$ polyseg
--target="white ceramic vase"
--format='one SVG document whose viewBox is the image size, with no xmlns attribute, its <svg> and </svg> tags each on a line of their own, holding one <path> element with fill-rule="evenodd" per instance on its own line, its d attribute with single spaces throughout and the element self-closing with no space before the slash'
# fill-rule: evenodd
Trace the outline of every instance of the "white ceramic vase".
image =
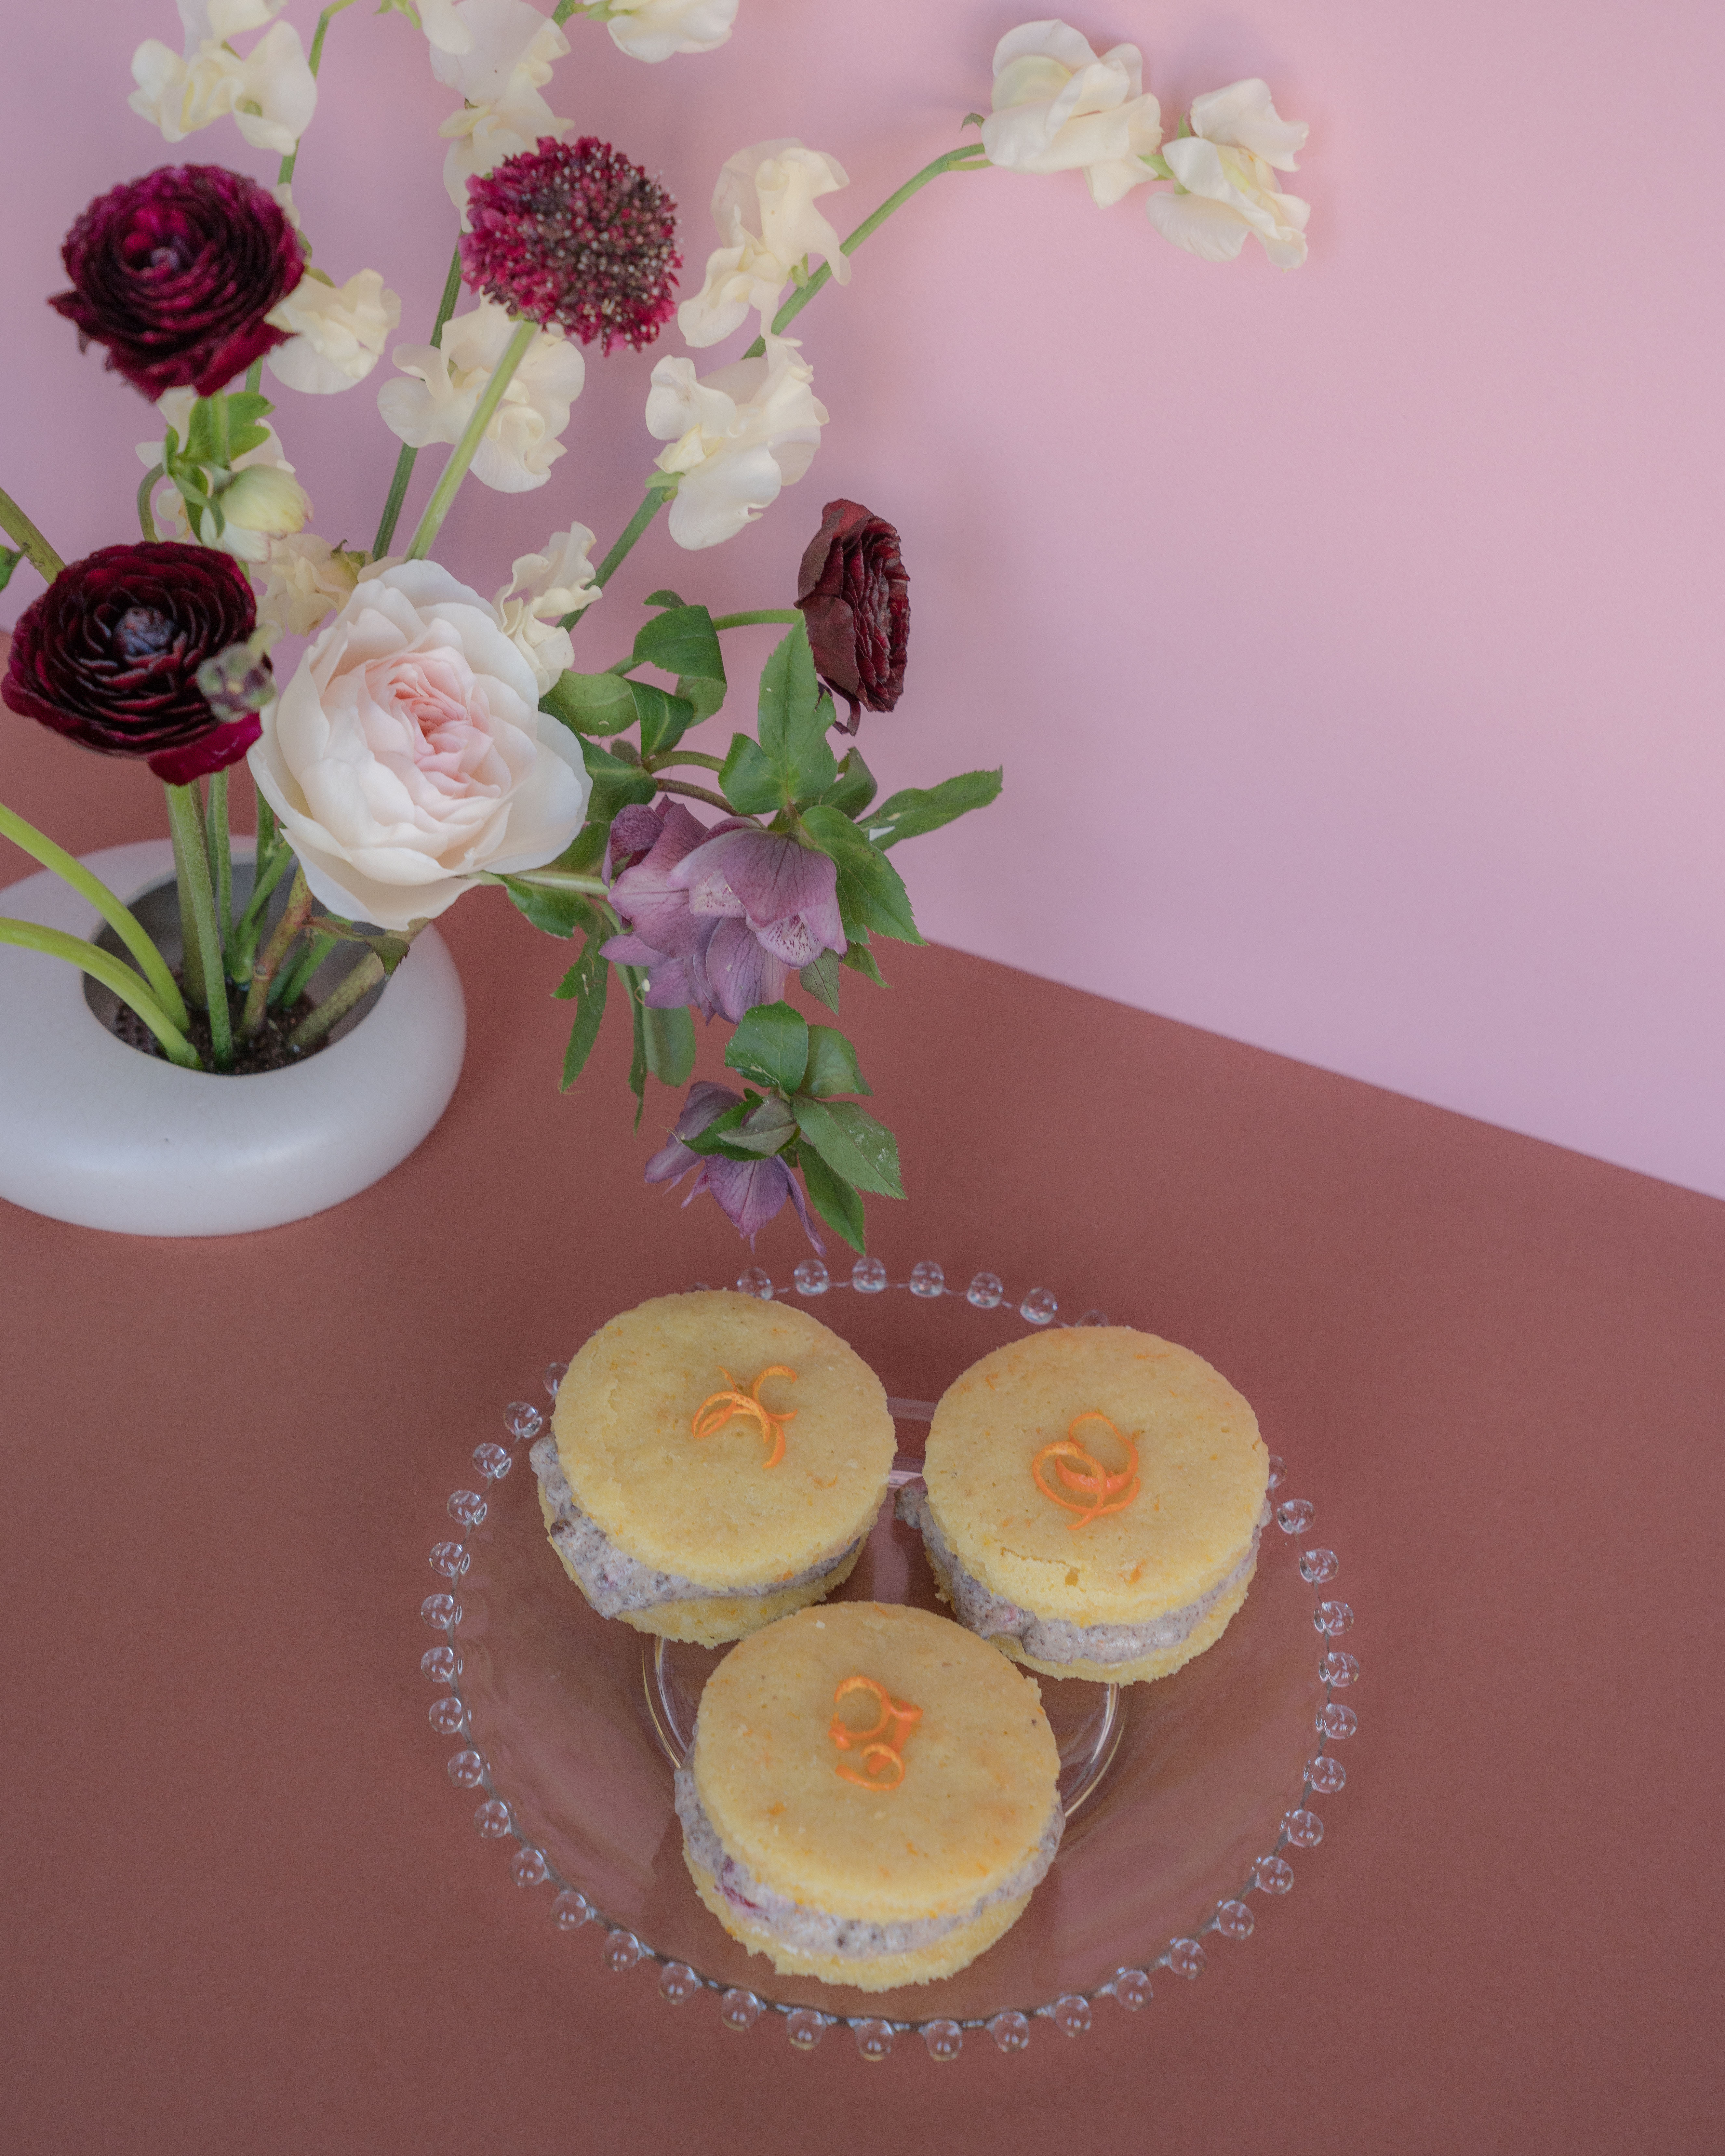
<svg viewBox="0 0 1725 2156">
<path fill-rule="evenodd" d="M 289 1069 L 241 1077 L 187 1071 L 127 1046 L 105 1027 L 86 994 L 86 976 L 69 964 L 13 946 L 0 946 L 0 1198 L 57 1219 L 104 1229 L 157 1236 L 222 1235 L 274 1226 L 316 1214 L 363 1190 L 407 1158 L 436 1124 L 456 1086 L 465 1046 L 465 1009 L 459 978 L 448 949 L 434 929 L 425 929 L 372 1006 L 344 1021 L 323 1050 Z M 104 926 L 83 898 L 45 871 L 0 890 L 0 913 L 90 937 Z M 172 846 L 165 839 L 91 853 L 85 864 L 128 906 L 172 878 Z M 236 867 L 250 855 L 236 841 Z"/>
</svg>

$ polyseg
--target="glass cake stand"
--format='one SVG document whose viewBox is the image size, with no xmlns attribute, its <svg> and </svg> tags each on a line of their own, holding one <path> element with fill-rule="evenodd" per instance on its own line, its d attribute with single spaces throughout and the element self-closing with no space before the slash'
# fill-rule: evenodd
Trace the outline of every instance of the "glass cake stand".
<svg viewBox="0 0 1725 2156">
<path fill-rule="evenodd" d="M 471 1455 L 478 1486 L 455 1490 L 446 1507 L 459 1532 L 429 1552 L 442 1587 L 423 1601 L 421 1618 L 440 1638 L 422 1657 L 433 1730 L 452 1743 L 448 1777 L 475 1798 L 479 1834 L 507 1845 L 516 1887 L 542 1895 L 559 1930 L 592 1932 L 611 1971 L 650 1968 L 669 2005 L 712 2000 L 724 2025 L 739 2032 L 775 2020 L 800 2050 L 848 2025 L 864 2058 L 886 2058 L 898 2037 L 916 2034 L 937 2061 L 956 2056 L 970 2032 L 983 2031 L 1005 2053 L 1024 2050 L 1039 2019 L 1071 2036 L 1088 2030 L 1096 1999 L 1142 2010 L 1159 1977 L 1197 1979 L 1212 1935 L 1241 1942 L 1253 1932 L 1256 1899 L 1291 1891 L 1297 1854 L 1317 1846 L 1326 1830 L 1312 1802 L 1341 1792 L 1348 1777 L 1335 1748 L 1354 1732 L 1355 1659 L 1336 1643 L 1354 1624 L 1349 1604 L 1329 1597 L 1337 1557 L 1307 1542 L 1315 1512 L 1308 1500 L 1286 1497 L 1284 1463 L 1271 1458 L 1273 1515 L 1246 1601 L 1218 1643 L 1169 1678 L 1125 1688 L 1038 1678 L 1060 1750 L 1067 1828 L 1055 1865 L 1015 1927 L 963 1972 L 935 1983 L 875 1994 L 778 1974 L 727 1935 L 697 1898 L 685 1866 L 671 1779 L 688 1744 L 701 1686 L 723 1652 L 664 1642 L 593 1614 L 549 1548 L 525 1453 L 544 1424 L 544 1410 L 518 1399 L 503 1411 L 503 1441 L 482 1442 Z M 863 1259 L 840 1279 L 809 1259 L 782 1286 L 752 1267 L 735 1283 L 742 1292 L 811 1304 L 891 1385 L 900 1445 L 894 1486 L 916 1477 L 931 1404 L 968 1364 L 1012 1337 L 1062 1322 L 1055 1295 L 1035 1286 L 1015 1297 L 986 1271 L 957 1290 L 927 1261 L 892 1282 L 879 1259 Z M 918 1538 L 886 1504 L 854 1574 L 835 1596 L 938 1605 Z M 552 1397 L 566 1365 L 544 1373 Z"/>
</svg>

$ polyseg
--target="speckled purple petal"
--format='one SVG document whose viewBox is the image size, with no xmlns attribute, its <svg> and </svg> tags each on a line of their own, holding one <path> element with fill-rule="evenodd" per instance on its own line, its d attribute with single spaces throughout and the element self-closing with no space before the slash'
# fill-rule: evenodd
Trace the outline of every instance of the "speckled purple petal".
<svg viewBox="0 0 1725 2156">
<path fill-rule="evenodd" d="M 669 1134 L 669 1143 L 650 1158 L 643 1175 L 648 1183 L 674 1182 L 703 1158 L 694 1152 L 684 1141 L 698 1134 L 726 1108 L 738 1105 L 742 1096 L 723 1086 L 710 1081 L 700 1081 L 691 1087 L 682 1110 Z"/>
<path fill-rule="evenodd" d="M 844 947 L 836 902 L 836 865 L 829 856 L 799 844 L 788 837 L 750 830 L 732 839 L 724 861 L 726 879 L 757 930 L 793 914 L 800 914 L 814 932 L 822 934 L 829 925 L 837 939 L 831 947 Z"/>
<path fill-rule="evenodd" d="M 732 824 L 720 829 L 679 862 L 673 874 L 673 881 L 687 893 L 691 912 L 696 914 L 733 918 L 744 912 L 742 903 L 731 886 L 725 867 L 739 829 L 749 830 L 754 828 Z"/>
<path fill-rule="evenodd" d="M 763 948 L 745 918 L 720 919 L 706 947 L 705 955 L 706 970 L 712 998 L 723 1016 L 734 1024 L 756 1006 L 780 999 L 789 972 L 784 963 Z"/>
<path fill-rule="evenodd" d="M 685 889 L 672 881 L 674 872 L 685 856 L 701 848 L 710 834 L 707 827 L 674 800 L 667 808 L 660 834 L 647 855 L 617 877 L 610 888 L 613 904 L 645 942 L 660 950 L 680 955 L 688 931 L 689 909 Z"/>
<path fill-rule="evenodd" d="M 665 962 L 666 953 L 650 946 L 638 934 L 624 934 L 610 937 L 601 947 L 600 955 L 611 963 L 644 968 L 649 968 Z"/>
<path fill-rule="evenodd" d="M 774 1218 L 790 1194 L 792 1178 L 783 1163 L 775 1157 L 746 1163 L 715 1156 L 707 1162 L 707 1188 L 737 1229 L 752 1243 L 759 1230 Z"/>
<path fill-rule="evenodd" d="M 646 857 L 662 834 L 665 813 L 672 804 L 670 797 L 663 797 L 656 808 L 628 803 L 618 812 L 611 824 L 607 844 L 608 880 L 621 874 Z"/>
</svg>

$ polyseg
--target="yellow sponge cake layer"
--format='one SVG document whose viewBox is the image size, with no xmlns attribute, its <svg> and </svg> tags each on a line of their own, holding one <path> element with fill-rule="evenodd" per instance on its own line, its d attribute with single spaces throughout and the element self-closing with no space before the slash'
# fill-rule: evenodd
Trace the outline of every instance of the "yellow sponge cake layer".
<svg viewBox="0 0 1725 2156">
<path fill-rule="evenodd" d="M 992 1595 L 1046 1620 L 1085 1627 L 1137 1627 L 1217 1593 L 1217 1607 L 1243 1596 L 1267 1484 L 1267 1455 L 1250 1405 L 1231 1385 L 1196 1353 L 1153 1336 L 1122 1327 L 1075 1327 L 1014 1342 L 988 1355 L 957 1379 L 936 1406 L 923 1466 L 928 1508 L 963 1568 Z M 1100 1468 L 1116 1474 L 1133 1465 L 1135 1481 L 1107 1494 L 1111 1509 L 1101 1509 L 1076 1478 Z M 1050 1450 L 1075 1441 L 1092 1456 L 1087 1471 Z M 1060 1673 L 1094 1675 L 1069 1666 Z"/>
<path fill-rule="evenodd" d="M 559 1389 L 553 1422 L 557 1454 L 575 1504 L 616 1548 L 643 1567 L 723 1593 L 787 1584 L 865 1536 L 879 1509 L 895 1450 L 895 1431 L 880 1382 L 847 1344 L 804 1312 L 725 1291 L 657 1297 L 612 1320 L 580 1348 Z M 742 1409 L 724 1419 L 725 1396 L 734 1391 L 759 1398 L 763 1414 Z M 761 1376 L 776 1365 L 794 1374 Z M 697 1418 L 713 1427 L 696 1437 Z"/>
<path fill-rule="evenodd" d="M 760 1888 L 837 1926 L 886 1928 L 935 1919 L 978 1930 L 973 1953 L 998 1933 L 981 1920 L 1024 1901 L 1051 1858 L 1059 1834 L 1058 1751 L 1034 1683 L 973 1635 L 945 1618 L 906 1606 L 848 1602 L 804 1611 L 741 1642 L 709 1680 L 701 1702 L 688 1773 L 722 1852 Z M 900 1764 L 876 1781 L 860 1742 L 841 1748 L 832 1734 L 835 1719 L 861 1730 L 883 1696 L 912 1717 L 889 1728 Z M 888 1955 L 941 1943 L 914 1937 L 877 1943 Z M 802 1967 L 827 1958 L 804 1927 Z M 732 1907 L 742 1925 L 759 1931 L 746 1907 Z"/>
</svg>

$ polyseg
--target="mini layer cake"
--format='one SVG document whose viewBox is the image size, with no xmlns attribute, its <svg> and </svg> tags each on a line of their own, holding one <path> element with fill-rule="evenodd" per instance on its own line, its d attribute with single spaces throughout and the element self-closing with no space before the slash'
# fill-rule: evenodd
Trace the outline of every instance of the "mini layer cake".
<svg viewBox="0 0 1725 2156">
<path fill-rule="evenodd" d="M 895 1450 L 895 1431 L 880 1382 L 847 1344 L 803 1312 L 727 1291 L 698 1291 L 655 1299 L 612 1320 L 580 1348 L 558 1390 L 552 1432 L 531 1448 L 542 1509 L 557 1554 L 594 1609 L 647 1632 L 709 1645 L 736 1639 L 825 1596 L 850 1574 L 881 1504 Z"/>
<path fill-rule="evenodd" d="M 675 1782 L 687 1864 L 703 1901 L 732 1936 L 779 1971 L 874 1991 L 952 1975 L 1010 1928 L 1054 1859 L 1065 1821 L 1057 1792 L 1058 1751 L 1034 1683 L 951 1620 L 913 1608 L 857 1602 L 807 1610 L 742 1642 L 707 1681 L 698 1710 L 694 1746 Z"/>
<path fill-rule="evenodd" d="M 938 1589 L 963 1624 L 1044 1675 L 1126 1683 L 1165 1676 L 1215 1642 L 1244 1599 L 1253 1573 L 1267 1494 L 1267 1455 L 1250 1405 L 1214 1368 L 1189 1350 L 1124 1327 L 1079 1327 L 1028 1337 L 997 1350 L 968 1369 L 937 1403 L 927 1442 L 923 1489 L 901 1492 L 898 1515 L 919 1528 Z"/>
</svg>

